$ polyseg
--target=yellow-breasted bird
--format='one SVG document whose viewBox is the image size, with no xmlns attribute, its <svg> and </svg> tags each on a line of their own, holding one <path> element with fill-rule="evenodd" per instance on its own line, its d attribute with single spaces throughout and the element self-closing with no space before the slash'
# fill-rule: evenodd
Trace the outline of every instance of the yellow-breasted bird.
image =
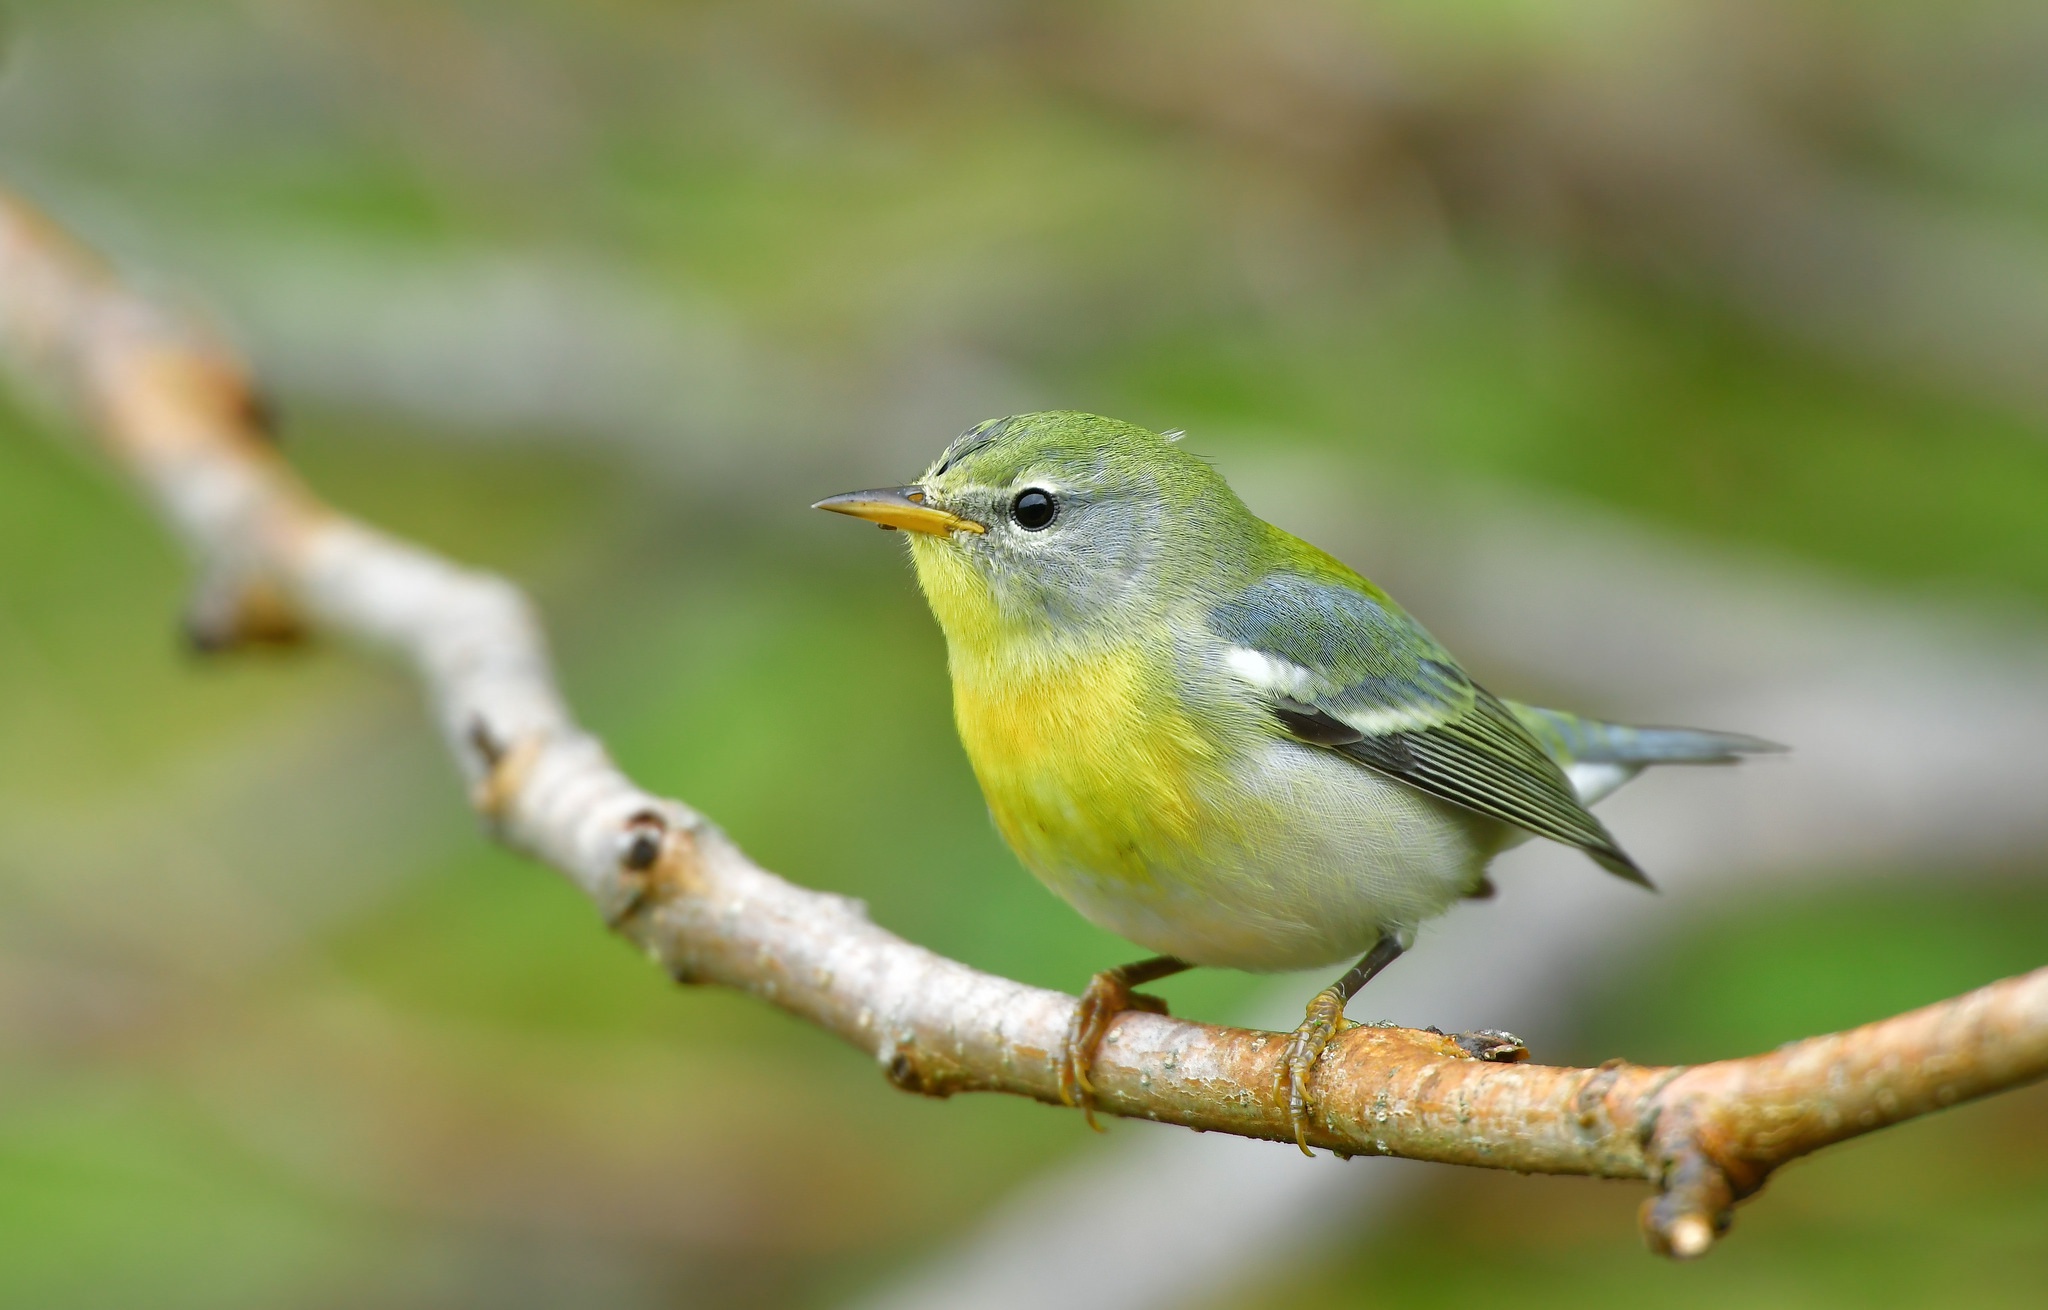
<svg viewBox="0 0 2048 1310">
<path fill-rule="evenodd" d="M 1159 1005 L 1131 988 L 1199 964 L 1282 972 L 1362 959 L 1311 1002 L 1278 1078 L 1300 1142 L 1312 1107 L 1309 1080 L 1351 997 L 1410 944 L 1418 924 L 1486 890 L 1489 860 L 1531 834 L 1578 847 L 1611 873 L 1649 885 L 1588 806 L 1654 762 L 1708 763 L 1778 748 L 1753 738 L 1685 729 L 1625 727 L 1504 701 L 1476 684 L 1436 640 L 1379 588 L 1325 552 L 1252 515 L 1213 468 L 1157 433 L 1100 416 L 1054 411 L 985 422 L 962 434 L 913 485 L 833 496 L 815 506 L 905 530 L 919 582 L 947 638 L 958 729 L 999 831 L 1024 864 L 1086 917 L 1160 955 L 1094 976 L 1067 1036 L 1060 1085 L 1069 1104 L 1093 1105 L 1087 1070 L 1096 1044 L 1118 1011 Z"/>
</svg>

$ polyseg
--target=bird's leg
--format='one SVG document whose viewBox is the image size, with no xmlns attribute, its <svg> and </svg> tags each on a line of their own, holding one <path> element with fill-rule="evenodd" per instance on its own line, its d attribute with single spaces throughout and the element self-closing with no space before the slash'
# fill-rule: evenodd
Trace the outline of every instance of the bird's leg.
<svg viewBox="0 0 2048 1310">
<path fill-rule="evenodd" d="M 1093 1114 L 1095 1090 L 1088 1075 L 1095 1050 L 1115 1016 L 1132 1008 L 1165 1015 L 1167 1005 L 1159 998 L 1134 992 L 1131 988 L 1193 968 L 1188 962 L 1169 956 L 1160 956 L 1099 972 L 1092 977 L 1070 1021 L 1058 1065 L 1059 1087 L 1062 1102 L 1083 1109 L 1090 1127 L 1100 1131 Z"/>
<path fill-rule="evenodd" d="M 1316 995 L 1308 1005 L 1304 1022 L 1296 1029 L 1275 1080 L 1276 1099 L 1284 1090 L 1286 1105 L 1298 1144 L 1304 1154 L 1313 1155 L 1306 1143 L 1306 1132 L 1313 1105 L 1308 1088 L 1318 1059 L 1334 1035 L 1345 1026 L 1344 1011 L 1350 999 L 1378 973 L 1402 954 L 1404 947 L 1396 934 L 1385 930 L 1373 948 L 1339 980 Z"/>
</svg>

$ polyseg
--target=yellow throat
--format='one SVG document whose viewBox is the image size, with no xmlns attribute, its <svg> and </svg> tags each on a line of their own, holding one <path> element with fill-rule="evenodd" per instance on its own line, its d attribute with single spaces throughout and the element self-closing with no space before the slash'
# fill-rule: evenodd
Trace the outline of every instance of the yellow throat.
<svg viewBox="0 0 2048 1310">
<path fill-rule="evenodd" d="M 1001 834 L 1029 869 L 1055 886 L 1084 869 L 1090 877 L 1137 881 L 1176 864 L 1196 843 L 1202 810 L 1197 797 L 1220 773 L 1220 751 L 1180 705 L 1171 661 L 1173 645 L 1164 620 L 1137 617 L 1113 636 L 1065 634 L 1027 616 L 1004 615 L 989 581 L 942 538 L 911 538 L 918 579 L 947 639 L 957 728 Z"/>
</svg>

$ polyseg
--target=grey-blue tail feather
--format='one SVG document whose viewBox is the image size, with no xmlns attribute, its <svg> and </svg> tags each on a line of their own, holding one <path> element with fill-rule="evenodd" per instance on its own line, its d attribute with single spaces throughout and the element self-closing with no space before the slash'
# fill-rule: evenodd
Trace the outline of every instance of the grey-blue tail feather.
<svg viewBox="0 0 2048 1310">
<path fill-rule="evenodd" d="M 1752 736 L 1675 727 L 1643 727 L 1605 722 L 1567 713 L 1508 702 L 1508 709 L 1568 774 L 1583 804 L 1590 805 L 1653 764 L 1717 764 L 1733 762 L 1746 755 L 1781 752 L 1786 748 Z M 1611 873 L 1649 888 L 1653 885 L 1631 858 L 1610 842 L 1602 847 L 1586 846 L 1587 853 Z"/>
<path fill-rule="evenodd" d="M 1563 712 L 1511 703 L 1514 714 L 1560 763 L 1603 763 L 1643 765 L 1667 763 L 1704 764 L 1731 763 L 1747 755 L 1784 752 L 1787 747 L 1752 736 L 1676 727 L 1634 726 L 1599 721 Z"/>
</svg>

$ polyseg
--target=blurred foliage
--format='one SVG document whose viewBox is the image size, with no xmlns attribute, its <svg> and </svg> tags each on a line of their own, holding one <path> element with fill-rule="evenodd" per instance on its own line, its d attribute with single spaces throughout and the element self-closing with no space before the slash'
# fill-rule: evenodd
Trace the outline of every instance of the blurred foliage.
<svg viewBox="0 0 2048 1310">
<path fill-rule="evenodd" d="M 1421 497 L 1472 481 L 1605 504 L 1707 543 L 1780 554 L 1902 591 L 1966 592 L 2032 611 L 2048 600 L 2048 298 L 2048 23 L 2025 5 L 1667 0 L 1654 4 L 1047 3 L 803 0 L 747 5 L 545 0 L 17 0 L 0 92 L 0 175 L 192 301 L 217 304 L 280 387 L 292 456 L 343 506 L 532 585 L 550 618 L 572 700 L 636 776 L 703 807 L 772 869 L 867 899 L 880 923 L 984 968 L 1063 988 L 1127 953 L 1021 876 L 991 833 L 950 731 L 941 646 L 890 543 L 803 511 L 814 495 L 905 475 L 968 421 L 1036 405 L 1092 407 L 1256 452 L 1319 447 L 1366 485 Z M 479 841 L 401 675 L 331 650 L 200 665 L 175 647 L 182 564 L 118 482 L 6 411 L 0 435 L 0 1304 L 831 1304 L 955 1236 L 1026 1175 L 1095 1144 L 1072 1115 L 990 1098 L 935 1104 L 891 1094 L 864 1060 L 775 1012 L 724 993 L 663 987 L 556 878 Z M 1402 1219 L 1241 1301 L 1308 1306 L 1655 1294 L 1676 1304 L 2017 1305 L 2048 1272 L 2042 1097 L 1958 1110 L 1788 1172 L 1707 1265 L 1656 1267 L 1632 1237 L 1633 1188 L 1445 1173 Z M 1699 1059 L 1856 1022 L 2040 963 L 2048 893 L 2031 867 L 2005 893 L 1872 872 L 1677 930 L 1588 989 L 1577 1054 Z M 1206 972 L 1163 985 L 1179 1011 L 1226 1017 L 1255 984 Z"/>
</svg>

